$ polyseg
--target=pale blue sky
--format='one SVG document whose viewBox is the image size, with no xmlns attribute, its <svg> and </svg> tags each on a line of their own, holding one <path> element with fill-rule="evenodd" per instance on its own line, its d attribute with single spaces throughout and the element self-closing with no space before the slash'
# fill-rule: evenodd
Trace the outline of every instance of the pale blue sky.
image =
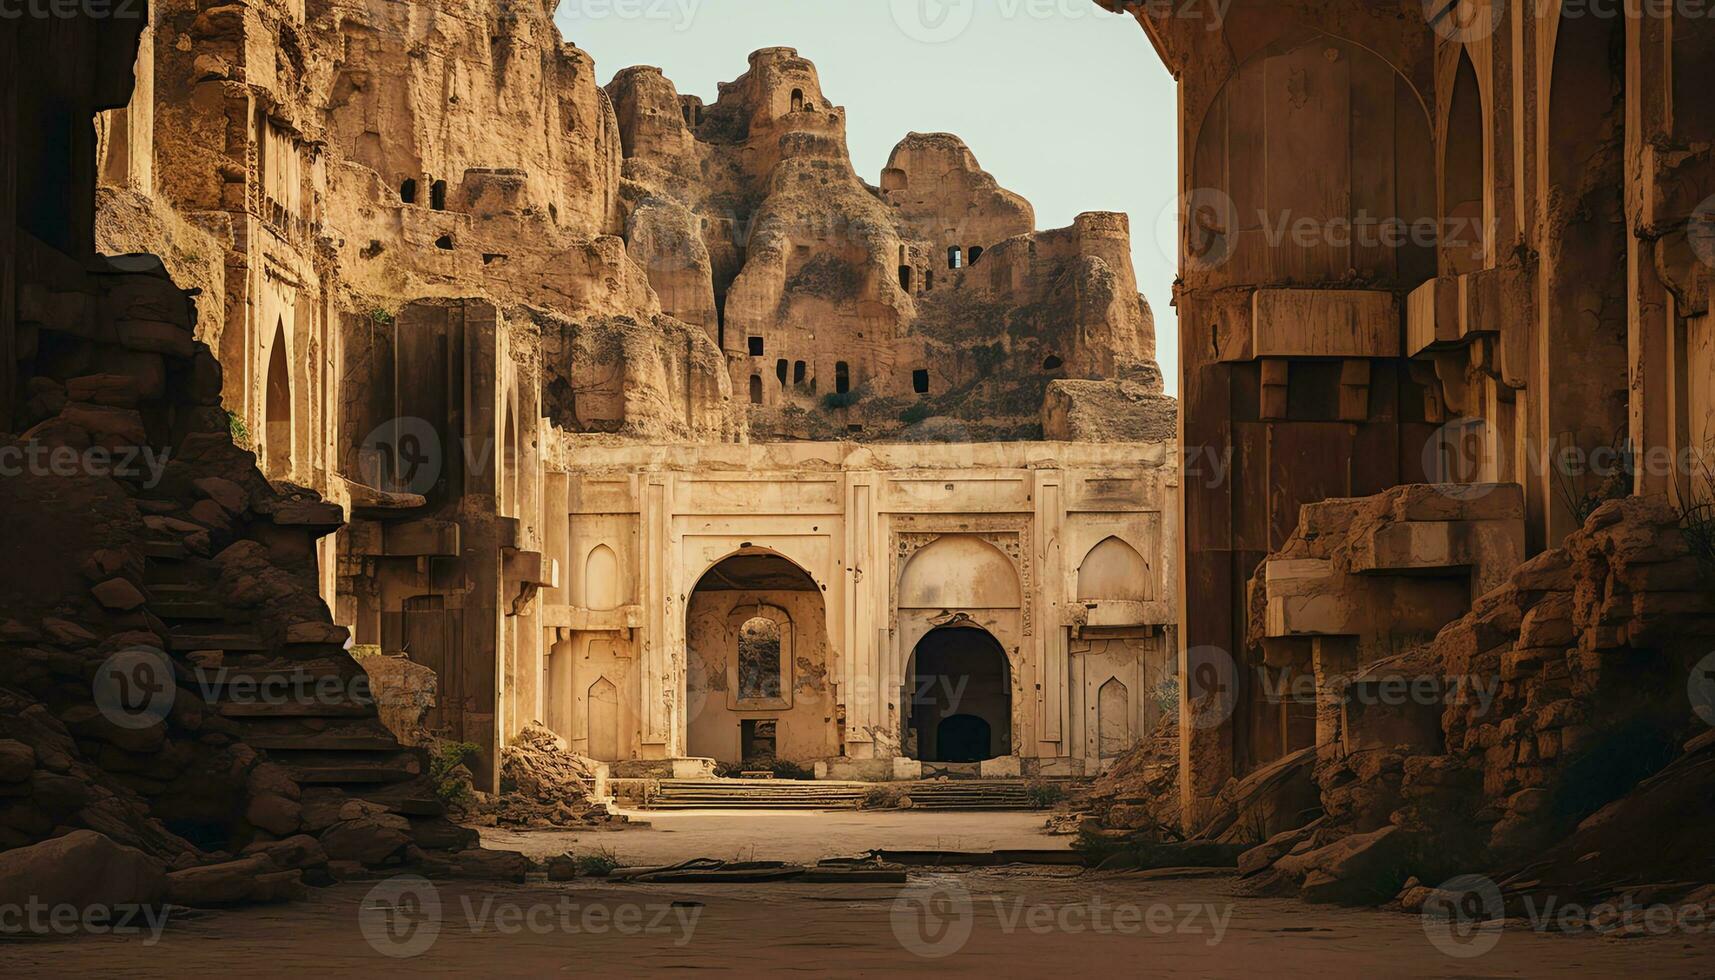
<svg viewBox="0 0 1715 980">
<path fill-rule="evenodd" d="M 964 137 L 985 169 L 1035 205 L 1040 228 L 1063 227 L 1083 210 L 1127 211 L 1131 216 L 1139 285 L 1156 313 L 1159 355 L 1170 392 L 1177 391 L 1177 331 L 1171 303 L 1176 175 L 1175 87 L 1139 26 L 1130 18 L 1107 13 L 1090 0 L 561 0 L 557 21 L 567 39 L 594 56 L 603 85 L 620 69 L 635 64 L 659 65 L 680 91 L 714 102 L 717 84 L 741 75 L 750 51 L 769 46 L 792 46 L 818 66 L 826 97 L 848 109 L 848 132 L 855 168 L 874 184 L 893 146 L 909 131 L 948 131 Z"/>
</svg>

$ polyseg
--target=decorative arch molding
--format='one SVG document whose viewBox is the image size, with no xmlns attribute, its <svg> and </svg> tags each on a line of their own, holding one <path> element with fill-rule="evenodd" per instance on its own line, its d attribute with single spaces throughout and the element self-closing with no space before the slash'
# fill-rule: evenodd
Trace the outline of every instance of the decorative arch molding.
<svg viewBox="0 0 1715 980">
<path fill-rule="evenodd" d="M 1155 598 L 1155 585 L 1149 563 L 1137 549 L 1118 536 L 1109 536 L 1098 543 L 1087 552 L 1077 569 L 1077 597 L 1081 600 L 1100 600 L 1149 601 Z"/>
<path fill-rule="evenodd" d="M 582 585 L 584 607 L 596 611 L 606 611 L 618 608 L 621 603 L 620 598 L 624 592 L 620 578 L 622 573 L 616 553 L 606 543 L 597 543 L 588 553 L 584 563 Z"/>
<path fill-rule="evenodd" d="M 896 515 L 890 528 L 889 633 L 897 633 L 901 580 L 907 568 L 918 553 L 944 537 L 964 535 L 980 539 L 997 549 L 1013 565 L 1018 580 L 1021 634 L 1028 637 L 1034 634 L 1035 567 L 1032 542 L 1032 518 L 1026 515 L 973 517 L 932 515 Z"/>
<path fill-rule="evenodd" d="M 690 595 L 701 584 L 711 571 L 730 559 L 742 556 L 771 556 L 789 563 L 802 572 L 825 598 L 827 583 L 810 570 L 813 564 L 778 547 L 766 544 L 751 544 L 746 546 L 732 549 L 715 558 L 700 563 L 694 574 L 687 576 L 675 594 L 688 601 Z"/>
</svg>

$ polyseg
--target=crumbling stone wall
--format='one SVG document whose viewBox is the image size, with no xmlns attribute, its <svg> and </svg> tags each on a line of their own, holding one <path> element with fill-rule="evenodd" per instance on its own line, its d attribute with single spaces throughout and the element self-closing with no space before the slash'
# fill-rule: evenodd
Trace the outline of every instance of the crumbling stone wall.
<svg viewBox="0 0 1715 980">
<path fill-rule="evenodd" d="M 1704 566 L 1692 555 L 1678 511 L 1662 498 L 1634 497 L 1605 504 L 1563 544 L 1520 564 L 1429 641 L 1409 644 L 1395 656 L 1369 663 L 1319 694 L 1334 713 L 1331 727 L 1317 729 L 1315 772 L 1323 812 L 1311 823 L 1282 833 L 1240 862 L 1251 888 L 1266 891 L 1295 890 L 1314 900 L 1384 900 L 1413 876 L 1431 884 L 1468 872 L 1499 873 L 1534 860 L 1610 804 L 1621 807 L 1656 774 L 1677 765 L 1694 780 L 1703 769 L 1691 764 L 1705 727 L 1684 695 L 1715 626 L 1715 597 Z M 1568 870 L 1559 888 L 1603 896 L 1627 879 Z M 1364 687 L 1392 679 L 1413 693 L 1385 708 Z M 1694 846 L 1679 856 L 1694 879 L 1710 856 Z M 1527 872 L 1515 885 L 1526 891 L 1540 883 Z M 1673 833 L 1671 817 L 1658 813 L 1664 833 Z"/>
</svg>

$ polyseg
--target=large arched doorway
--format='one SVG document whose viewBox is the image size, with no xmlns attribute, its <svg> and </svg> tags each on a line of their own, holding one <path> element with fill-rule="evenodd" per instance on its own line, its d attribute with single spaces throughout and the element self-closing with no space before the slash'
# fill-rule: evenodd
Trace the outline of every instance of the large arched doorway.
<svg viewBox="0 0 1715 980">
<path fill-rule="evenodd" d="M 969 624 L 932 629 L 917 645 L 911 659 L 908 723 L 910 733 L 915 736 L 918 758 L 927 762 L 972 763 L 1012 754 L 1011 741 L 1012 686 L 1010 665 L 1006 652 L 992 634 Z"/>
<path fill-rule="evenodd" d="M 829 662 L 823 589 L 803 567 L 777 553 L 749 547 L 716 563 L 701 577 L 686 603 L 686 742 L 688 755 L 713 759 L 729 766 L 764 769 L 788 762 L 803 763 L 837 754 L 828 687 Z"/>
</svg>

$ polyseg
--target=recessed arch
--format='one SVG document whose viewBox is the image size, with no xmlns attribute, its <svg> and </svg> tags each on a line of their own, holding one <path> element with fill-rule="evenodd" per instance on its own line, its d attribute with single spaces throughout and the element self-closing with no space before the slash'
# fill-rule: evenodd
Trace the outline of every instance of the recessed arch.
<svg viewBox="0 0 1715 980">
<path fill-rule="evenodd" d="M 1149 565 L 1138 551 L 1117 536 L 1110 536 L 1092 548 L 1079 566 L 1077 597 L 1083 600 L 1147 601 L 1153 597 L 1153 582 Z"/>
<path fill-rule="evenodd" d="M 1098 756 L 1103 759 L 1115 758 L 1131 748 L 1136 739 L 1133 729 L 1132 716 L 1131 693 L 1126 685 L 1116 677 L 1110 679 L 1099 688 L 1097 695 Z"/>
<path fill-rule="evenodd" d="M 953 610 L 1015 608 L 1020 605 L 1021 591 L 1017 569 L 1010 558 L 997 547 L 977 535 L 955 534 L 941 537 L 913 555 L 902 572 L 898 589 L 899 608 Z"/>
<path fill-rule="evenodd" d="M 1405 230 L 1437 216 L 1432 115 L 1419 90 L 1393 63 L 1362 43 L 1308 28 L 1283 36 L 1249 54 L 1228 76 L 1189 135 L 1190 167 L 1186 187 L 1198 189 L 1184 199 L 1179 232 L 1186 271 L 1209 275 L 1215 281 L 1241 275 L 1249 282 L 1336 281 L 1355 268 L 1362 276 L 1417 285 L 1435 274 L 1435 248 L 1420 236 L 1405 234 L 1373 243 L 1368 236 L 1326 235 L 1309 247 L 1275 247 L 1277 229 L 1267 225 L 1283 213 L 1314 227 L 1359 227 L 1362 222 L 1396 219 Z M 1289 168 L 1269 165 L 1283 159 L 1318 160 L 1319 180 L 1305 182 Z M 1355 178 L 1379 169 L 1393 177 L 1383 182 Z"/>
<path fill-rule="evenodd" d="M 1487 251 L 1485 181 L 1485 168 L 1487 140 L 1486 113 L 1476 72 L 1468 51 L 1462 45 L 1443 138 L 1442 235 L 1442 256 L 1448 274 L 1458 275 L 1481 270 L 1485 266 Z"/>
<path fill-rule="evenodd" d="M 520 500 L 520 466 L 519 438 L 515 412 L 510 397 L 506 401 L 503 429 L 503 445 L 497 491 L 501 513 L 505 516 L 518 516 Z"/>
<path fill-rule="evenodd" d="M 597 679 L 588 687 L 585 713 L 587 748 L 589 756 L 599 761 L 619 761 L 619 692 L 617 686 L 604 675 Z"/>
<path fill-rule="evenodd" d="M 605 544 L 598 544 L 589 552 L 584 564 L 583 589 L 583 603 L 586 608 L 596 611 L 612 610 L 620 606 L 620 566 L 615 552 Z"/>
<path fill-rule="evenodd" d="M 292 463 L 293 416 L 293 399 L 290 380 L 288 340 L 284 327 L 283 317 L 279 317 L 270 350 L 266 380 L 264 432 L 266 466 L 270 475 L 278 479 L 290 472 Z"/>
</svg>

